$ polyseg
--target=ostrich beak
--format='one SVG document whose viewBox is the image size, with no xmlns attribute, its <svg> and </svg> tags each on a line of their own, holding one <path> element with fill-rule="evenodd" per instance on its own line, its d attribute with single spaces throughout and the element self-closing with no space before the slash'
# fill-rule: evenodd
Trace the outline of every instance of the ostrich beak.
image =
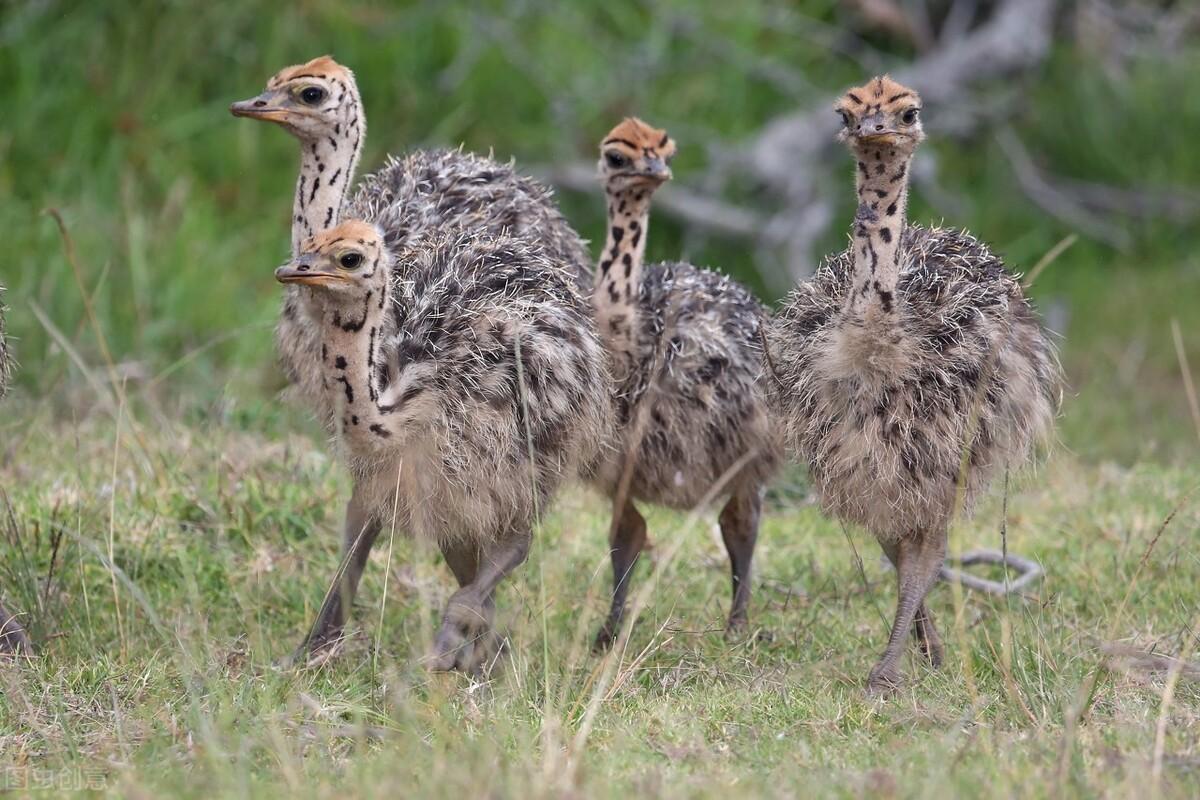
<svg viewBox="0 0 1200 800">
<path fill-rule="evenodd" d="M 300 260 L 276 268 L 275 277 L 280 283 L 289 284 L 294 283 L 313 286 L 324 286 L 339 283 L 346 283 L 350 280 L 344 275 L 319 269 L 314 261 L 302 256 Z"/>
<path fill-rule="evenodd" d="M 853 132 L 853 136 L 861 141 L 870 141 L 891 136 L 899 133 L 887 124 L 882 113 L 876 113 L 863 118 Z"/>
<path fill-rule="evenodd" d="M 265 92 L 257 97 L 235 102 L 230 107 L 230 111 L 233 116 L 276 122 L 284 122 L 287 118 L 287 111 L 271 104 L 274 97 L 272 92 Z"/>
<path fill-rule="evenodd" d="M 656 157 L 652 157 L 647 160 L 645 177 L 661 182 L 671 180 L 673 176 L 670 167 L 661 159 Z"/>
</svg>

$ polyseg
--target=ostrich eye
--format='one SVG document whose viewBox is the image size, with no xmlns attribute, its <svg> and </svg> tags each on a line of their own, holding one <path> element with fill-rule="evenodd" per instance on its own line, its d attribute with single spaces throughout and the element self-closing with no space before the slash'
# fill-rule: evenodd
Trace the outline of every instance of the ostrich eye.
<svg viewBox="0 0 1200 800">
<path fill-rule="evenodd" d="M 849 113 L 845 111 L 839 111 L 840 118 L 843 125 L 848 128 L 851 127 L 851 117 Z"/>
<path fill-rule="evenodd" d="M 628 158 L 622 154 L 614 151 L 610 151 L 605 154 L 606 161 L 609 167 L 614 168 L 621 168 L 626 166 L 630 163 Z"/>
<path fill-rule="evenodd" d="M 299 95 L 301 101 L 307 105 L 314 106 L 318 104 L 325 99 L 326 93 L 324 89 L 314 86 L 310 86 L 302 89 Z"/>
<path fill-rule="evenodd" d="M 901 117 L 902 122 L 907 125 L 911 125 L 915 123 L 918 117 L 919 109 L 915 108 L 910 108 L 903 113 Z"/>
<path fill-rule="evenodd" d="M 672 163 L 676 155 L 674 151 L 665 156 L 664 161 L 668 165 Z"/>
<path fill-rule="evenodd" d="M 349 270 L 355 270 L 362 264 L 363 258 L 361 254 L 356 252 L 348 252 L 339 257 L 339 263 L 342 268 Z"/>
</svg>

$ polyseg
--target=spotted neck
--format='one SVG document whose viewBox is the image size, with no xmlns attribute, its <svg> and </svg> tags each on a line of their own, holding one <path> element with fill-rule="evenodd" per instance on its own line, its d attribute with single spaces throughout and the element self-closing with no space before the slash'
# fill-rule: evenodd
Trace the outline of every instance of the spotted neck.
<svg viewBox="0 0 1200 800">
<path fill-rule="evenodd" d="M 381 365 L 381 347 L 385 334 L 386 312 L 389 296 L 387 280 L 375 285 L 362 299 L 344 303 L 311 302 L 312 307 L 320 309 L 321 348 L 320 353 L 323 387 L 328 396 L 330 408 L 334 410 L 335 428 L 351 450 L 359 450 L 362 444 L 374 445 L 391 436 L 378 406 Z"/>
<path fill-rule="evenodd" d="M 879 311 L 889 315 L 895 310 L 900 263 L 900 245 L 905 224 L 911 154 L 902 153 L 886 145 L 864 145 L 856 149 L 856 178 L 858 203 L 853 230 L 853 239 L 855 274 L 853 287 L 847 302 L 847 310 L 854 312 Z"/>
<path fill-rule="evenodd" d="M 635 188 L 621 191 L 607 190 L 607 211 L 608 227 L 605 244 L 594 280 L 593 301 L 599 331 L 610 352 L 632 358 L 635 349 L 638 318 L 638 298 L 646 241 L 651 195 L 649 188 Z"/>
<path fill-rule="evenodd" d="M 296 187 L 293 209 L 292 246 L 293 255 L 299 255 L 300 248 L 307 239 L 338 224 L 361 152 L 365 135 L 365 119 L 360 98 L 354 85 L 335 79 L 335 92 L 345 95 L 339 99 L 339 118 L 335 125 L 333 135 L 318 139 L 303 139 L 301 143 L 301 168 Z"/>
</svg>

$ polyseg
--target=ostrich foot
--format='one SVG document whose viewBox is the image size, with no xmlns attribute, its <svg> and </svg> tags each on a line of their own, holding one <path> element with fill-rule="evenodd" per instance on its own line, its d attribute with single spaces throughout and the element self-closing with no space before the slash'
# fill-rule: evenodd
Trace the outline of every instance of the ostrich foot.
<svg viewBox="0 0 1200 800">
<path fill-rule="evenodd" d="M 599 655 L 608 651 L 616 641 L 619 636 L 623 619 L 623 614 L 615 614 L 608 617 L 597 633 L 593 643 L 593 653 Z"/>
<path fill-rule="evenodd" d="M 895 696 L 902 684 L 902 679 L 898 671 L 892 668 L 882 668 L 878 666 L 873 668 L 868 678 L 866 689 L 867 696 L 872 698 L 883 699 Z"/>
<path fill-rule="evenodd" d="M 490 662 L 502 642 L 491 629 L 492 608 L 488 605 L 470 597 L 460 597 L 462 589 L 450 601 L 435 639 L 429 667 L 435 671 L 459 671 L 472 675 L 479 675 Z"/>
</svg>

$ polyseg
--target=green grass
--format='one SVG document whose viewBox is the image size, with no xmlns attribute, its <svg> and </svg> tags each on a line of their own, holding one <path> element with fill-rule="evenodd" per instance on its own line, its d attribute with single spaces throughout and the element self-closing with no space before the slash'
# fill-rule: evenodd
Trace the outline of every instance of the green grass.
<svg viewBox="0 0 1200 800">
<path fill-rule="evenodd" d="M 1156 218 L 1118 220 L 1130 239 L 1125 251 L 1082 237 L 1038 278 L 1032 293 L 1059 321 L 1068 380 L 1058 447 L 1045 467 L 1013 485 L 1007 517 L 1012 549 L 1043 562 L 1049 575 L 1028 599 L 999 601 L 938 587 L 932 601 L 948 640 L 949 662 L 936 674 L 909 660 L 911 684 L 891 703 L 868 703 L 861 684 L 884 643 L 895 590 L 870 538 L 821 517 L 796 473 L 776 486 L 759 547 L 752 620 L 775 636 L 727 644 L 719 633 L 729 596 L 723 550 L 707 516 L 651 515 L 657 565 L 639 569 L 645 604 L 626 650 L 604 661 L 585 648 L 605 606 L 607 515 L 597 497 L 570 490 L 544 521 L 530 562 L 501 588 L 501 621 L 511 638 L 511 659 L 486 683 L 427 673 L 420 664 L 452 579 L 431 549 L 398 536 L 390 568 L 380 547 L 367 573 L 347 653 L 321 669 L 277 667 L 300 640 L 336 566 L 339 520 L 349 483 L 311 422 L 278 401 L 270 333 L 280 296 L 270 271 L 286 253 L 296 145 L 277 131 L 228 117 L 228 102 L 254 94 L 276 69 L 328 51 L 355 68 L 371 118 L 365 169 L 408 147 L 457 143 L 534 165 L 594 157 L 596 139 L 623 113 L 640 113 L 679 140 L 678 181 L 698 186 L 723 145 L 736 146 L 768 120 L 865 77 L 843 50 L 854 21 L 835 0 L 780 2 L 377 3 L 324 0 L 232 4 L 52 1 L 6 5 L 0 15 L 0 223 L 7 247 L 0 273 L 22 372 L 0 416 L 0 585 L 5 601 L 27 613 L 42 654 L 0 672 L 0 788 L 96 786 L 111 795 L 746 796 L 1086 795 L 1194 797 L 1200 792 L 1200 693 L 1195 682 L 1109 662 L 1111 646 L 1194 654 L 1200 603 L 1198 445 L 1171 326 L 1179 323 L 1185 363 L 1200 378 L 1200 227 Z M 1200 47 L 1191 40 L 1163 60 L 1147 55 L 1115 71 L 1061 37 L 1049 62 L 1015 88 L 1021 99 L 1006 121 L 1047 171 L 1127 187 L 1200 186 L 1200 97 L 1193 89 Z M 917 192 L 912 216 L 971 228 L 1024 270 L 1074 230 L 1031 205 L 992 136 L 951 140 L 930 114 L 928 153 L 947 201 Z M 713 264 L 762 289 L 747 243 L 700 239 L 657 217 L 649 254 Z M 999 545 L 999 498 L 955 530 L 951 550 Z M 566 194 L 562 207 L 586 237 L 603 238 L 599 196 Z M 78 249 L 79 278 L 69 264 L 48 207 L 60 209 Z M 869 35 L 891 66 L 910 56 L 893 42 Z M 1015 87 L 984 87 L 987 101 Z"/>
<path fill-rule="evenodd" d="M 879 705 L 863 697 L 863 678 L 884 644 L 895 588 L 868 536 L 845 532 L 804 502 L 777 502 L 764 521 L 751 618 L 774 639 L 726 643 L 720 633 L 728 592 L 724 553 L 709 516 L 651 515 L 656 565 L 638 570 L 645 604 L 626 649 L 606 660 L 590 656 L 586 647 L 605 607 L 607 519 L 599 499 L 570 491 L 541 526 L 532 558 L 501 590 L 500 622 L 511 638 L 511 658 L 486 682 L 424 672 L 420 662 L 453 581 L 432 550 L 399 536 L 388 572 L 385 546 L 376 548 L 355 613 L 353 638 L 342 656 L 321 668 L 277 667 L 299 642 L 336 566 L 339 517 L 348 481 L 324 450 L 306 437 L 257 434 L 230 407 L 184 424 L 141 410 L 107 415 L 74 422 L 19 404 L 3 431 L 10 444 L 0 478 L 13 509 L 2 578 L 12 601 L 29 610 L 43 652 L 36 660 L 0 671 L 0 738 L 7 758 L 2 780 L 92 780 L 118 795 L 335 795 L 398 792 L 407 796 L 627 796 L 632 791 L 677 796 L 930 794 L 943 791 L 996 797 L 1143 793 L 1155 778 L 1155 732 L 1163 707 L 1164 672 L 1109 670 L 1101 648 L 1114 643 L 1173 654 L 1195 649 L 1200 567 L 1192 545 L 1200 516 L 1194 469 L 1093 467 L 1061 451 L 1009 496 L 1009 547 L 1042 562 L 1049 576 L 1025 599 L 996 600 L 939 586 L 931 600 L 948 642 L 949 659 L 938 673 L 909 658 L 910 684 L 897 699 Z M 1158 785 L 1166 796 L 1194 796 L 1200 787 L 1200 687 L 1194 679 L 1181 681 L 1166 709 Z M 952 550 L 999 545 L 999 499 L 953 533 Z"/>
</svg>

